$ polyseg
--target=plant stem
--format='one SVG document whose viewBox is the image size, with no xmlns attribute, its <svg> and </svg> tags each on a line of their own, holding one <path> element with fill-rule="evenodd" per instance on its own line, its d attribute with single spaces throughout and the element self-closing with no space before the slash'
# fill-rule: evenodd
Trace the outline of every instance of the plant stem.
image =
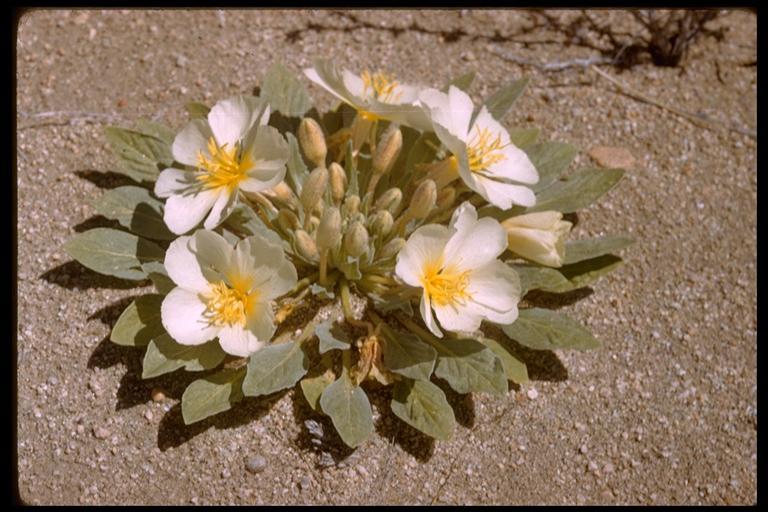
<svg viewBox="0 0 768 512">
<path fill-rule="evenodd" d="M 320 259 L 319 264 L 320 268 L 319 273 L 319 282 L 321 286 L 326 286 L 327 282 L 327 267 L 328 253 L 329 249 L 321 249 L 320 255 Z"/>
<path fill-rule="evenodd" d="M 396 317 L 398 321 L 407 327 L 412 331 L 417 333 L 422 339 L 426 341 L 431 345 L 436 348 L 443 348 L 443 346 L 439 339 L 430 332 L 424 329 L 418 325 L 410 319 L 401 314 L 397 314 Z"/>
</svg>

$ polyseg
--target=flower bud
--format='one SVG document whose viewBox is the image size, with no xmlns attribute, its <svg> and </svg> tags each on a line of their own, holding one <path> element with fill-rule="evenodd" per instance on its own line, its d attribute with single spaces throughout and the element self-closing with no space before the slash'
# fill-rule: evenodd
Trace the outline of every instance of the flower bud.
<svg viewBox="0 0 768 512">
<path fill-rule="evenodd" d="M 317 167 L 310 173 L 303 186 L 300 199 L 306 215 L 309 215 L 321 199 L 328 185 L 328 171 L 323 167 Z"/>
<path fill-rule="evenodd" d="M 340 212 L 337 207 L 328 207 L 325 211 L 321 219 L 316 232 L 317 245 L 319 249 L 334 248 L 339 242 L 341 238 L 341 227 L 342 221 Z"/>
<path fill-rule="evenodd" d="M 402 148 L 402 132 L 398 129 L 389 130 L 384 135 L 379 143 L 376 147 L 372 162 L 372 169 L 374 174 L 384 174 L 390 169 L 398 157 Z"/>
<path fill-rule="evenodd" d="M 345 171 L 338 163 L 334 162 L 329 167 L 329 171 L 331 191 L 333 201 L 337 204 L 341 202 L 344 197 L 347 185 L 347 180 Z"/>
<path fill-rule="evenodd" d="M 456 192 L 455 188 L 451 187 L 446 187 L 439 192 L 436 199 L 436 207 L 440 210 L 444 210 L 451 207 L 456 197 Z"/>
<path fill-rule="evenodd" d="M 436 185 L 434 181 L 428 179 L 421 182 L 421 183 L 413 194 L 409 208 L 409 214 L 412 219 L 424 219 L 435 205 L 437 194 Z"/>
<path fill-rule="evenodd" d="M 400 205 L 402 198 L 402 191 L 397 187 L 391 188 L 386 191 L 378 198 L 374 204 L 374 210 L 388 210 L 392 215 L 396 213 Z"/>
<path fill-rule="evenodd" d="M 350 226 L 345 233 L 343 242 L 345 251 L 347 255 L 356 258 L 368 251 L 369 245 L 369 234 L 361 222 L 355 221 Z"/>
<path fill-rule="evenodd" d="M 562 213 L 555 211 L 544 211 L 511 217 L 501 223 L 507 232 L 509 250 L 525 258 L 541 264 L 553 267 L 561 267 L 565 256 L 565 240 L 572 225 L 569 221 L 562 221 Z"/>
<path fill-rule="evenodd" d="M 284 180 L 273 188 L 262 191 L 262 194 L 271 199 L 275 199 L 283 204 L 296 207 L 298 204 L 298 200 L 295 194 L 288 184 Z"/>
<path fill-rule="evenodd" d="M 380 210 L 373 214 L 369 219 L 369 225 L 371 233 L 376 236 L 383 237 L 387 236 L 390 232 L 394 224 L 394 220 L 391 213 L 386 210 Z"/>
<path fill-rule="evenodd" d="M 398 238 L 393 239 L 386 244 L 377 252 L 376 259 L 379 260 L 383 260 L 391 258 L 397 255 L 404 246 L 406 242 L 403 238 Z"/>
<path fill-rule="evenodd" d="M 287 232 L 292 232 L 301 227 L 300 222 L 298 218 L 294 212 L 285 208 L 279 209 L 277 220 L 278 223 L 283 230 Z"/>
<path fill-rule="evenodd" d="M 298 129 L 298 136 L 301 147 L 307 159 L 318 167 L 325 167 L 325 162 L 327 151 L 326 141 L 321 127 L 314 119 L 308 118 L 303 118 Z"/>
<path fill-rule="evenodd" d="M 342 212 L 344 216 L 348 218 L 354 215 L 359 211 L 360 203 L 361 202 L 359 196 L 355 195 L 350 195 L 352 196 L 347 197 L 342 208 Z"/>
<path fill-rule="evenodd" d="M 308 260 L 313 261 L 317 261 L 319 258 L 319 253 L 315 242 L 307 232 L 303 230 L 297 230 L 294 232 L 295 238 L 295 248 L 299 255 Z"/>
</svg>

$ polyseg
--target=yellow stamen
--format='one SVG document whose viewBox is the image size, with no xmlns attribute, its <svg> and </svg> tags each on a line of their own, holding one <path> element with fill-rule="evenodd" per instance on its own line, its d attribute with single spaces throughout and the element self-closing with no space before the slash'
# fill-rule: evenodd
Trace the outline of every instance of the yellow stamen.
<svg viewBox="0 0 768 512">
<path fill-rule="evenodd" d="M 364 90 L 371 90 L 377 100 L 390 103 L 396 101 L 402 95 L 402 91 L 394 95 L 395 90 L 399 84 L 392 75 L 388 75 L 382 72 L 376 72 L 372 74 L 370 71 L 366 70 L 361 75 L 364 86 Z M 371 115 L 368 111 L 365 113 Z"/>
<path fill-rule="evenodd" d="M 421 280 L 424 289 L 430 298 L 431 302 L 439 306 L 455 305 L 471 297 L 467 290 L 469 283 L 469 270 L 461 272 L 454 268 L 443 268 L 442 258 L 425 266 Z"/>
<path fill-rule="evenodd" d="M 506 159 L 506 156 L 501 151 L 506 145 L 502 145 L 500 133 L 494 138 L 489 129 L 483 129 L 477 128 L 476 136 L 467 144 L 467 151 L 470 170 L 473 172 L 478 172 L 486 169 L 493 164 L 497 163 Z"/>
<path fill-rule="evenodd" d="M 219 147 L 212 136 L 209 140 L 207 148 L 210 155 L 210 159 L 205 156 L 202 151 L 198 152 L 198 166 L 206 173 L 198 175 L 196 179 L 202 183 L 206 188 L 214 188 L 227 187 L 233 189 L 246 177 L 246 172 L 254 166 L 249 152 L 241 152 L 238 144 L 230 148 L 225 144 Z"/>
<path fill-rule="evenodd" d="M 205 317 L 207 316 L 211 324 L 219 326 L 230 325 L 234 325 L 245 326 L 247 314 L 255 297 L 253 293 L 248 294 L 240 288 L 231 288 L 222 281 L 217 284 L 212 284 L 206 307 Z"/>
</svg>

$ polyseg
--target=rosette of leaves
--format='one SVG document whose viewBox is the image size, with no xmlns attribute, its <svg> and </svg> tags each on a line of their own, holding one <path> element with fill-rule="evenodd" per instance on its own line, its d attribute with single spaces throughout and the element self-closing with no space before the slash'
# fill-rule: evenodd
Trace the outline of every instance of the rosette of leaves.
<svg viewBox="0 0 768 512">
<path fill-rule="evenodd" d="M 151 192 L 159 171 L 174 164 L 171 148 L 176 132 L 160 123 L 142 121 L 132 128 L 109 127 L 104 131 L 118 165 L 112 170 L 130 177 L 136 184 L 110 189 L 92 203 L 99 214 L 118 223 L 121 228 L 97 228 L 75 235 L 66 244 L 66 251 L 84 266 L 103 274 L 134 281 L 152 280 L 154 290 L 135 299 L 115 322 L 110 338 L 113 343 L 145 349 L 142 377 L 148 379 L 181 369 L 206 375 L 190 384 L 182 396 L 183 419 L 189 424 L 231 408 L 245 396 L 260 396 L 295 387 L 316 412 L 329 416 L 344 443 L 355 448 L 373 431 L 372 407 L 368 397 L 371 380 L 391 387 L 391 411 L 395 416 L 429 436 L 448 440 L 455 428 L 455 415 L 436 379 L 440 379 L 457 393 L 507 393 L 509 381 L 523 385 L 529 379 L 525 362 L 514 349 L 515 343 L 534 350 L 591 350 L 601 345 L 586 329 L 562 313 L 521 302 L 518 320 L 490 334 L 480 332 L 435 338 L 413 312 L 419 298 L 405 293 L 393 275 L 398 243 L 423 222 L 446 222 L 459 201 L 471 200 L 480 215 L 503 219 L 513 215 L 548 210 L 571 214 L 590 205 L 619 182 L 624 170 L 587 168 L 565 174 L 578 150 L 564 142 L 540 141 L 538 128 L 511 128 L 511 141 L 526 152 L 541 177 L 533 188 L 538 202 L 532 207 L 500 211 L 466 189 L 416 223 L 411 217 L 398 225 L 416 190 L 412 178 L 421 167 L 442 159 L 446 151 L 434 134 L 378 120 L 368 143 L 354 150 L 349 134 L 356 112 L 345 104 L 323 114 L 316 111 L 302 81 L 278 64 L 268 71 L 259 96 L 271 106 L 270 124 L 281 132 L 291 149 L 285 183 L 291 193 L 260 196 L 259 201 L 244 201 L 216 231 L 233 241 L 258 232 L 279 241 L 298 270 L 300 287 L 280 305 L 279 321 L 310 292 L 320 301 L 340 303 L 344 313 L 342 321 L 309 322 L 295 338 L 290 330 L 244 360 L 225 355 L 216 339 L 199 346 L 178 345 L 165 331 L 160 320 L 160 304 L 173 285 L 163 267 L 164 252 L 175 236 L 163 223 L 163 203 Z M 625 237 L 608 237 L 567 242 L 564 265 L 552 269 L 510 254 L 506 261 L 519 274 L 523 295 L 539 291 L 558 295 L 590 285 L 623 262 L 615 253 L 632 243 Z M 501 122 L 528 83 L 523 78 L 507 84 L 485 100 L 485 107 Z M 400 129 L 402 144 L 388 172 L 374 178 L 375 142 L 381 142 L 394 129 Z M 314 118 L 329 149 L 320 158 L 299 143 L 302 117 Z M 302 205 L 316 168 L 335 165 L 344 172 L 337 184 L 323 182 L 315 204 Z M 341 216 L 339 241 L 331 247 L 318 237 L 319 220 L 329 208 L 338 208 Z M 207 115 L 208 105 L 189 103 L 186 110 L 192 118 Z M 467 91 L 475 75 L 471 72 L 448 83 Z M 362 315 L 352 310 L 353 294 L 365 303 Z M 394 226 L 375 219 L 393 218 Z"/>
</svg>

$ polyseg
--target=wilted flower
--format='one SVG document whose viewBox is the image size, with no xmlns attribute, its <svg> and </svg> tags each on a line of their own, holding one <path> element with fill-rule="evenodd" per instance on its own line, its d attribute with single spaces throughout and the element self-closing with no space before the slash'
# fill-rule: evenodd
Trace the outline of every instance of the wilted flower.
<svg viewBox="0 0 768 512">
<path fill-rule="evenodd" d="M 166 253 L 164 264 L 169 276 L 178 285 L 164 299 L 161 308 L 162 324 L 173 339 L 183 345 L 199 345 L 217 337 L 223 350 L 229 354 L 245 357 L 261 348 L 274 335 L 275 327 L 272 300 L 290 291 L 297 283 L 296 269 L 286 258 L 281 247 L 256 234 L 239 241 L 236 247 L 231 246 L 223 237 L 212 231 L 198 230 L 191 236 L 182 236 L 172 242 Z"/>
<path fill-rule="evenodd" d="M 265 125 L 269 117 L 269 108 L 265 105 L 262 111 L 257 100 L 239 96 L 218 102 L 210 111 L 206 119 L 193 119 L 175 138 L 172 149 L 174 159 L 185 165 L 186 169 L 167 168 L 159 174 L 154 190 L 157 197 L 166 198 L 164 219 L 170 230 L 177 234 L 186 233 L 207 216 L 203 226 L 207 229 L 212 229 L 222 222 L 232 210 L 239 190 L 254 193 L 273 187 L 282 181 L 286 171 L 285 166 L 288 156 L 288 145 L 276 129 Z"/>
<path fill-rule="evenodd" d="M 561 267 L 565 256 L 565 240 L 573 223 L 562 220 L 562 213 L 555 211 L 545 211 L 526 214 L 509 218 L 501 223 L 507 232 L 509 250 L 534 262 L 553 267 Z"/>
<path fill-rule="evenodd" d="M 458 88 L 451 86 L 447 94 L 434 89 L 424 90 L 420 95 L 420 100 L 430 114 L 436 135 L 452 154 L 442 167 L 442 173 L 448 177 L 443 180 L 436 179 L 440 188 L 459 176 L 468 187 L 499 208 L 508 209 L 514 204 L 529 206 L 535 205 L 535 193 L 523 184 L 534 184 L 538 182 L 538 173 L 525 152 L 511 143 L 508 132 L 494 119 L 484 105 L 472 121 L 474 106 L 469 96 Z"/>
<path fill-rule="evenodd" d="M 448 331 L 476 331 L 484 319 L 501 324 L 510 324 L 517 318 L 520 295 L 520 282 L 516 272 L 497 258 L 507 248 L 506 232 L 494 218 L 477 219 L 477 211 L 468 201 L 457 208 L 448 227 L 432 224 L 420 227 L 412 234 L 398 255 L 395 273 L 408 285 L 423 288 L 420 310 L 426 326 L 437 336 L 443 336 L 432 315 L 433 309 L 441 326 Z"/>
</svg>

